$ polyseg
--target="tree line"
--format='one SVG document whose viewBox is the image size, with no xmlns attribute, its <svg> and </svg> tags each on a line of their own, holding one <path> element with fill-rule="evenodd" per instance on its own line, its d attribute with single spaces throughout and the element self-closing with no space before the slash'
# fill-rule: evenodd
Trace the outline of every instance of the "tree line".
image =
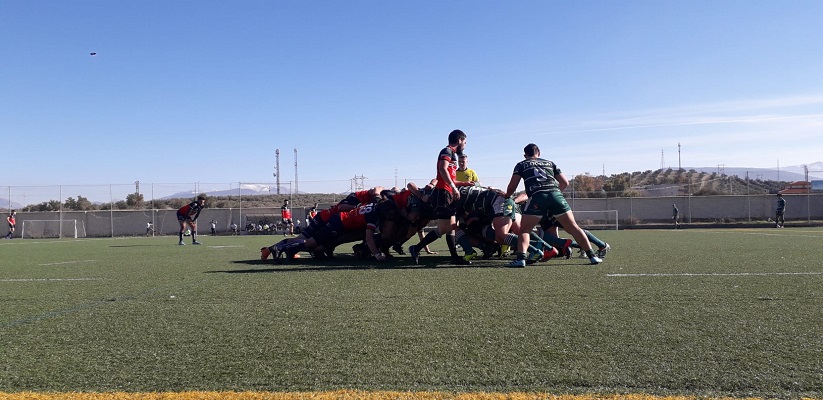
<svg viewBox="0 0 823 400">
<path fill-rule="evenodd" d="M 607 176 L 593 176 L 588 173 L 577 175 L 573 178 L 565 192 L 579 198 L 644 197 L 644 187 L 659 185 L 670 185 L 688 188 L 688 192 L 679 195 L 690 194 L 694 196 L 726 195 L 731 194 L 763 194 L 776 193 L 786 182 L 757 180 L 747 180 L 731 175 L 670 169 L 629 173 L 628 172 Z M 23 207 L 20 211 L 61 211 L 129 210 L 154 209 L 177 209 L 190 202 L 193 198 L 156 199 L 147 201 L 142 193 L 135 192 L 127 195 L 126 199 L 110 203 L 94 203 L 84 196 L 68 197 L 65 201 L 53 200 Z M 280 207 L 286 199 L 290 199 L 293 207 L 310 207 L 316 204 L 333 204 L 342 199 L 343 195 L 339 194 L 276 194 L 208 197 L 207 208 L 263 208 Z"/>
</svg>

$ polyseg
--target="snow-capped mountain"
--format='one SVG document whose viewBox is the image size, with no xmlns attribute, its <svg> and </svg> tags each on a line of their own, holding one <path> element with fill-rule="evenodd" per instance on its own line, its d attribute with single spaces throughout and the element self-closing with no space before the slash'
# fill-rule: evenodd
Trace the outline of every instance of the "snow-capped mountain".
<svg viewBox="0 0 823 400">
<path fill-rule="evenodd" d="M 277 194 L 276 185 L 260 184 L 241 184 L 239 190 L 236 188 L 225 190 L 227 189 L 212 189 L 201 187 L 199 191 L 192 191 L 178 192 L 161 198 L 161 199 L 184 198 L 193 198 L 199 194 L 204 193 L 208 196 L 232 196 L 241 195 L 245 196 L 260 195 Z M 280 185 L 280 194 L 289 194 L 290 188 L 287 186 Z"/>
</svg>

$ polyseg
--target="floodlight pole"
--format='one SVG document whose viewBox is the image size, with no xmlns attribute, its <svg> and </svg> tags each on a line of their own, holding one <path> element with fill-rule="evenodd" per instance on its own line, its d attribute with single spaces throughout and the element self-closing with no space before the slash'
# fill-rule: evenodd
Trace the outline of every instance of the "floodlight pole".
<svg viewBox="0 0 823 400">
<path fill-rule="evenodd" d="M 62 208 L 63 204 L 62 189 L 62 185 L 59 185 L 59 196 L 60 200 L 59 213 L 58 234 L 58 238 L 62 238 L 62 225 L 63 217 Z"/>
</svg>

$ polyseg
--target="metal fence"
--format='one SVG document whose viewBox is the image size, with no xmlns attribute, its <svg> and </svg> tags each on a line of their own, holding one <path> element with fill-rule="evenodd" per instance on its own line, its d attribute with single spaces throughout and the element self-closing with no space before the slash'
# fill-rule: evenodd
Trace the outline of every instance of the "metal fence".
<svg viewBox="0 0 823 400">
<path fill-rule="evenodd" d="M 192 198 L 199 193 L 237 198 L 238 207 L 220 207 L 212 201 L 199 218 L 198 233 L 209 233 L 211 220 L 217 221 L 217 233 L 228 233 L 234 223 L 242 231 L 248 223 L 267 218 L 271 223 L 280 219 L 279 208 L 255 206 L 255 199 L 263 195 L 279 195 L 292 198 L 292 212 L 295 219 L 303 222 L 306 211 L 317 202 L 323 207 L 337 202 L 350 192 L 376 186 L 388 187 L 403 186 L 412 181 L 421 186 L 429 181 L 425 179 L 360 179 L 354 180 L 320 181 L 300 182 L 299 195 L 294 195 L 291 190 L 298 187 L 292 181 L 279 185 L 279 194 L 277 183 L 224 183 L 140 184 L 29 186 L 7 186 L 4 193 L 0 192 L 0 209 L 8 209 L 8 204 L 1 198 L 7 196 L 13 207 L 52 201 L 58 208 L 52 211 L 17 212 L 18 227 L 25 221 L 78 221 L 87 237 L 142 235 L 146 233 L 146 224 L 151 221 L 157 234 L 175 234 L 179 229 L 174 209 L 159 209 L 154 203 L 171 198 Z M 647 193 L 644 197 L 591 197 L 609 195 L 604 193 L 583 193 L 570 190 L 566 196 L 574 211 L 594 211 L 617 210 L 620 226 L 671 222 L 672 205 L 679 207 L 681 222 L 712 222 L 765 221 L 775 216 L 776 196 L 763 194 L 750 195 L 744 194 L 711 196 L 677 195 L 661 196 Z M 823 221 L 823 193 L 784 195 L 787 202 L 786 221 Z M 82 211 L 68 210 L 62 206 L 70 199 L 76 200 L 81 197 L 98 205 L 108 203 L 109 207 L 103 210 Z M 133 193 L 141 193 L 145 199 L 138 209 L 117 209 Z M 508 178 L 486 178 L 482 184 L 501 188 L 508 184 Z M 683 193 L 685 188 L 676 188 L 667 193 Z M 311 204 L 301 204 L 302 199 L 312 198 Z"/>
</svg>

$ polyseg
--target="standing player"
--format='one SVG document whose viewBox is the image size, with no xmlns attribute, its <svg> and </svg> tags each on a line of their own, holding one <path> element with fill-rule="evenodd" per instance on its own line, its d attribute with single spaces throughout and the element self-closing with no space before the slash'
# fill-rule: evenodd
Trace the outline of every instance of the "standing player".
<svg viewBox="0 0 823 400">
<path fill-rule="evenodd" d="M 458 168 L 456 172 L 456 180 L 459 181 L 470 182 L 475 184 L 479 184 L 479 179 L 475 171 L 467 167 L 468 158 L 465 153 L 460 156 L 458 164 Z"/>
<path fill-rule="evenodd" d="M 196 201 L 190 203 L 177 210 L 177 218 L 180 225 L 179 236 L 179 245 L 185 245 L 183 239 L 183 235 L 186 229 L 186 225 L 190 226 L 192 240 L 192 244 L 197 245 L 201 244 L 196 238 L 197 232 L 196 225 L 196 221 L 205 205 L 206 201 L 206 196 L 202 194 L 197 197 Z"/>
<path fill-rule="evenodd" d="M 419 263 L 419 250 L 433 242 L 441 236 L 446 234 L 446 240 L 451 257 L 452 264 L 461 265 L 470 264 L 470 261 L 466 260 L 458 255 L 456 249 L 454 232 L 456 228 L 455 210 L 450 206 L 453 201 L 459 199 L 459 194 L 455 177 L 458 161 L 458 157 L 462 154 L 466 144 L 466 134 L 460 130 L 454 130 L 448 135 L 449 145 L 440 151 L 437 162 L 437 182 L 428 200 L 427 205 L 437 223 L 436 229 L 431 231 L 417 244 L 409 247 L 409 252 L 415 264 Z"/>
<path fill-rule="evenodd" d="M 781 193 L 777 193 L 777 204 L 775 221 L 776 225 L 775 228 L 783 228 L 785 222 L 784 217 L 786 202 Z"/>
<path fill-rule="evenodd" d="M 293 226 L 292 215 L 288 199 L 285 199 L 282 207 L 281 205 L 281 216 L 284 230 L 283 235 L 286 236 L 287 234 L 290 235 L 293 233 Z"/>
<path fill-rule="evenodd" d="M 590 260 L 591 264 L 598 264 L 603 261 L 593 253 L 591 244 L 583 231 L 576 223 L 571 209 L 562 194 L 562 190 L 568 186 L 568 181 L 557 166 L 551 161 L 540 158 L 540 151 L 536 144 L 530 143 L 524 149 L 524 160 L 515 165 L 514 171 L 506 192 L 506 197 L 512 197 L 522 178 L 524 181 L 526 192 L 529 198 L 523 210 L 521 222 L 521 227 L 517 249 L 517 259 L 506 265 L 512 267 L 526 267 L 526 250 L 529 244 L 530 233 L 544 215 L 553 215 L 563 227 L 565 231 L 571 234 L 583 250 Z"/>
<path fill-rule="evenodd" d="M 15 214 L 16 216 L 16 210 L 11 210 L 10 214 L 7 217 L 8 227 L 9 231 L 5 237 L 7 239 L 12 239 L 15 231 L 16 225 Z"/>
<path fill-rule="evenodd" d="M 673 204 L 672 209 L 672 219 L 675 225 L 675 229 L 679 229 L 679 211 L 675 204 Z"/>
</svg>

